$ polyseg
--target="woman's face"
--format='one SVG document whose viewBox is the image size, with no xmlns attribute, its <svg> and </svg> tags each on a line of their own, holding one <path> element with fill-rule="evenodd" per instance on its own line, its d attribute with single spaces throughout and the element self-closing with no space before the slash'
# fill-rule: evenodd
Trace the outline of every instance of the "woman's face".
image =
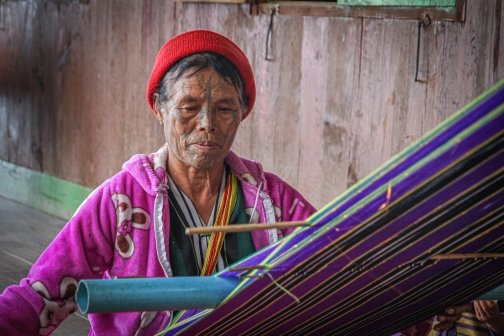
<svg viewBox="0 0 504 336">
<path fill-rule="evenodd" d="M 174 83 L 172 96 L 168 102 L 161 110 L 161 115 L 156 114 L 163 119 L 165 136 L 171 155 L 185 164 L 199 169 L 208 170 L 223 164 L 226 156 L 232 145 L 242 117 L 242 112 L 239 101 L 238 93 L 233 85 L 231 85 L 212 69 L 204 69 L 189 77 L 182 76 L 178 81 Z M 188 69 L 185 73 L 191 73 L 192 69 Z M 155 104 L 157 111 L 159 104 Z"/>
</svg>

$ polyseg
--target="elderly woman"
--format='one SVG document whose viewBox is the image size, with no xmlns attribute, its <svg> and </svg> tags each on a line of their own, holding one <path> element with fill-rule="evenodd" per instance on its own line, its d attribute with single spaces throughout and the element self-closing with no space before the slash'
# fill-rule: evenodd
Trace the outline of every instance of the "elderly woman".
<svg viewBox="0 0 504 336">
<path fill-rule="evenodd" d="M 226 234 L 224 240 L 211 242 L 208 236 L 186 236 L 183 228 L 253 222 L 262 223 L 305 219 L 316 210 L 298 192 L 273 174 L 264 172 L 259 163 L 241 158 L 230 150 L 240 124 L 252 110 L 255 98 L 255 86 L 252 70 L 246 57 L 236 45 L 221 35 L 207 31 L 192 31 L 175 37 L 165 44 L 157 56 L 147 89 L 147 100 L 158 120 L 164 127 L 166 144 L 152 155 L 136 155 L 123 165 L 123 170 L 106 181 L 92 193 L 35 264 L 20 285 L 8 287 L 0 298 L 0 335 L 48 335 L 69 315 L 77 310 L 74 295 L 79 279 L 140 276 L 150 277 L 210 275 L 276 240 L 289 231 L 263 230 L 250 233 Z M 172 317 L 172 312 L 126 313 L 89 315 L 93 333 L 99 335 L 153 335 L 167 325 Z M 216 249 L 221 253 L 213 254 L 207 252 Z"/>
<path fill-rule="evenodd" d="M 304 220 L 316 210 L 298 192 L 273 174 L 264 172 L 259 163 L 239 157 L 230 150 L 240 124 L 252 110 L 255 98 L 255 85 L 252 71 L 246 56 L 233 42 L 218 34 L 207 31 L 193 31 L 176 36 L 165 44 L 157 56 L 148 86 L 147 101 L 164 130 L 167 143 L 154 154 L 134 156 L 123 165 L 123 170 L 106 181 L 91 194 L 18 286 L 10 286 L 0 297 L 0 333 L 8 335 L 46 335 L 52 332 L 63 320 L 77 309 L 74 297 L 78 280 L 91 278 L 190 276 L 209 275 L 274 242 L 289 231 L 267 230 L 229 234 L 221 241 L 198 235 L 185 236 L 185 228 L 240 223 Z M 171 322 L 173 312 L 136 312 L 112 314 L 90 314 L 93 335 L 154 335 Z M 452 307 L 457 312 L 444 315 L 446 323 L 460 319 L 460 307 Z M 439 327 L 446 329 L 449 323 Z"/>
</svg>

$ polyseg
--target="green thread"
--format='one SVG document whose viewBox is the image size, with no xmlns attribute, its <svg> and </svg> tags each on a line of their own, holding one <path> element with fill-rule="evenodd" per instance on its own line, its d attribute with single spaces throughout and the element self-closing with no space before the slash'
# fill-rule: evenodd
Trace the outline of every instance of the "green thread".
<svg viewBox="0 0 504 336">
<path fill-rule="evenodd" d="M 272 280 L 275 285 L 285 293 L 290 296 L 291 296 L 299 305 L 300 301 L 295 295 L 290 292 L 276 281 L 269 272 L 265 272 L 266 275 Z"/>
<path fill-rule="evenodd" d="M 182 315 L 183 314 L 178 314 L 164 330 L 157 334 L 155 335 L 158 336 L 164 336 L 168 331 L 173 330 L 173 329 L 182 325 L 187 324 L 187 325 L 182 331 L 186 328 L 190 326 L 191 324 L 190 322 L 197 320 L 209 314 L 214 309 L 207 309 L 203 311 L 192 316 L 181 321 L 179 321 Z"/>
</svg>

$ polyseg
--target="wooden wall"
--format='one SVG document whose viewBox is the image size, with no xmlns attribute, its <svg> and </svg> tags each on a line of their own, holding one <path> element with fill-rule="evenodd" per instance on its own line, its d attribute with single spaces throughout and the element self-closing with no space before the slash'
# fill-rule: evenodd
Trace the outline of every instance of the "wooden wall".
<svg viewBox="0 0 504 336">
<path fill-rule="evenodd" d="M 466 23 L 437 22 L 421 30 L 420 42 L 419 74 L 426 82 L 415 82 L 418 37 L 418 22 L 399 20 L 275 16 L 271 54 L 274 60 L 264 60 L 269 16 L 250 16 L 248 5 L 174 3 L 168 0 L 90 0 L 88 4 L 61 4 L 30 1 L 3 1 L 5 31 L 0 31 L 0 159 L 92 187 L 96 186 L 120 169 L 122 163 L 135 153 L 155 151 L 163 142 L 162 132 L 144 99 L 147 80 L 156 54 L 163 43 L 176 34 L 193 29 L 211 29 L 233 39 L 248 56 L 255 72 L 258 94 L 254 112 L 242 125 L 234 147 L 240 155 L 260 161 L 267 170 L 274 172 L 298 189 L 317 207 L 322 206 L 488 88 L 504 75 L 504 15 L 502 0 L 468 0 Z"/>
</svg>

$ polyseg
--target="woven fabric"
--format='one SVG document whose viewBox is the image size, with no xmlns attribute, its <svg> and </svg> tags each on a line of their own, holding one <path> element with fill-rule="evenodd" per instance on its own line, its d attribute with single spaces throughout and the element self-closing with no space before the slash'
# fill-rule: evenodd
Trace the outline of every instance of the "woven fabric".
<svg viewBox="0 0 504 336">
<path fill-rule="evenodd" d="M 455 336 L 461 335 L 468 336 L 491 336 L 492 334 L 486 324 L 486 323 L 479 321 L 473 312 L 462 314 L 462 318 L 458 321 L 453 324 L 448 330 L 442 333 L 437 332 L 433 330 L 430 332 L 428 336 L 440 336 L 438 335 Z"/>
<path fill-rule="evenodd" d="M 229 39 L 217 33 L 206 30 L 194 30 L 176 36 L 166 42 L 157 55 L 148 84 L 146 97 L 150 108 L 154 111 L 152 96 L 167 71 L 176 63 L 180 60 L 186 57 L 197 53 L 210 52 L 224 56 L 236 66 L 241 76 L 244 87 L 244 93 L 248 100 L 248 109 L 242 118 L 242 121 L 248 116 L 254 105 L 256 94 L 256 89 L 254 77 L 250 64 L 246 56 L 238 46 Z"/>
<path fill-rule="evenodd" d="M 238 182 L 235 175 L 231 172 L 227 177 L 227 180 L 222 200 L 215 221 L 214 226 L 219 227 L 228 225 L 231 217 L 236 205 L 238 190 Z M 220 254 L 224 241 L 225 233 L 221 232 L 212 233 L 209 240 L 201 273 L 201 276 L 209 276 L 214 273 L 219 259 L 220 259 Z"/>
<path fill-rule="evenodd" d="M 225 270 L 216 276 L 243 278 L 240 285 L 220 306 L 213 310 L 187 312 L 167 334 L 244 335 L 390 335 L 432 317 L 449 305 L 475 299 L 504 282 L 504 263 L 498 258 L 437 259 L 438 255 L 473 253 L 504 253 L 504 87 L 504 80 L 433 130 L 309 218 L 310 227 L 301 228 L 277 243 L 254 254 L 235 266 L 262 266 L 253 271 Z"/>
</svg>

